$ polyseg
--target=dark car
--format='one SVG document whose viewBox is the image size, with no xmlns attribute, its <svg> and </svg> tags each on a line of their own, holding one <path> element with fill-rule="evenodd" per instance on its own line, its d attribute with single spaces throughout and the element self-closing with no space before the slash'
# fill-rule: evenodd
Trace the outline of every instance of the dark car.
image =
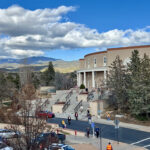
<svg viewBox="0 0 150 150">
<path fill-rule="evenodd" d="M 64 134 L 64 137 L 63 134 L 59 134 L 58 136 L 55 132 L 49 132 L 47 133 L 42 133 L 34 139 L 32 141 L 32 145 L 34 146 L 31 146 L 35 149 L 39 149 L 43 150 L 43 149 L 48 147 L 48 146 L 53 143 L 57 143 L 61 142 L 59 141 L 64 142 L 66 138 Z"/>
<path fill-rule="evenodd" d="M 55 143 L 53 144 L 52 144 L 47 148 L 44 150 L 75 150 L 75 149 L 68 145 L 60 144 Z"/>
<path fill-rule="evenodd" d="M 51 112 L 45 111 L 39 111 L 37 114 L 38 117 L 50 118 L 54 118 L 55 116 L 55 114 Z"/>
</svg>

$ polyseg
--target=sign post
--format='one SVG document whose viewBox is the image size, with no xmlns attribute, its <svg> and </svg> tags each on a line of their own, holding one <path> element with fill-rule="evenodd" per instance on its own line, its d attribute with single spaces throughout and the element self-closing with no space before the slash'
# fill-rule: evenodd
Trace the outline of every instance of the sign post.
<svg viewBox="0 0 150 150">
<path fill-rule="evenodd" d="M 121 122 L 117 119 L 115 119 L 114 122 L 116 131 L 116 135 L 118 143 L 119 145 L 119 122 Z"/>
<path fill-rule="evenodd" d="M 95 125 L 93 121 L 91 124 L 91 126 L 93 130 L 93 139 L 94 137 L 94 131 Z"/>
</svg>

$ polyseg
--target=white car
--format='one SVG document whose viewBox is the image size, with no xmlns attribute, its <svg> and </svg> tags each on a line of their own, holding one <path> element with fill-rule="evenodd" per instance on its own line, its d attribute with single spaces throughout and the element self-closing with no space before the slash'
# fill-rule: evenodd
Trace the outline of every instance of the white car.
<svg viewBox="0 0 150 150">
<path fill-rule="evenodd" d="M 5 143 L 1 142 L 0 143 L 0 150 L 13 150 L 13 148 L 6 145 Z"/>
<path fill-rule="evenodd" d="M 5 138 L 11 138 L 18 137 L 20 134 L 20 132 L 16 131 L 16 132 L 11 130 L 5 129 L 0 129 L 0 137 Z"/>
</svg>

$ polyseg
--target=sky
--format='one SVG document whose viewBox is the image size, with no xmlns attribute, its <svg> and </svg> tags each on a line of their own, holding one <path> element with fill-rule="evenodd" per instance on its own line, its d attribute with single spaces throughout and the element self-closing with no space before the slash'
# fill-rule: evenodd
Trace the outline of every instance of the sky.
<svg viewBox="0 0 150 150">
<path fill-rule="evenodd" d="M 44 56 L 67 60 L 67 61 L 76 60 L 82 58 L 89 53 L 106 50 L 106 48 L 139 45 L 150 45 L 150 8 L 149 10 L 150 0 L 0 0 L 0 58 L 19 58 L 35 56 Z"/>
</svg>

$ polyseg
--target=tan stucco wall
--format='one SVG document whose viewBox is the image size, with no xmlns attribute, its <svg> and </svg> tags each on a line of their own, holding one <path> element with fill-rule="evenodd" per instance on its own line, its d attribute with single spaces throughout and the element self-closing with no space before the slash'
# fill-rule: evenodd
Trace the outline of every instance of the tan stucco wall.
<svg viewBox="0 0 150 150">
<path fill-rule="evenodd" d="M 81 69 L 85 68 L 84 60 L 82 59 L 80 60 L 79 61 L 79 68 Z"/>
<path fill-rule="evenodd" d="M 81 101 L 86 101 L 87 103 L 87 96 L 89 95 L 85 94 L 79 94 L 77 97 L 78 102 L 79 101 L 83 100 Z"/>
<path fill-rule="evenodd" d="M 117 55 L 121 58 L 119 59 L 122 59 L 124 63 L 130 56 L 131 58 L 132 51 L 137 50 L 139 51 L 140 57 L 143 57 L 145 52 L 149 57 L 150 55 L 150 47 L 144 47 L 142 48 L 129 48 L 123 49 L 117 50 L 119 49 L 114 50 L 116 49 L 110 50 L 107 51 L 107 56 L 108 60 L 107 58 L 108 66 L 110 66 L 115 59 Z"/>
<path fill-rule="evenodd" d="M 52 107 L 52 112 L 55 113 L 62 113 L 62 109 L 64 105 L 62 104 L 54 104 Z"/>
<path fill-rule="evenodd" d="M 92 72 L 86 72 L 86 86 L 87 88 L 91 88 L 92 86 Z"/>
<path fill-rule="evenodd" d="M 98 70 L 95 74 L 95 86 L 96 88 L 100 87 L 103 83 L 104 79 L 104 72 L 100 72 Z"/>
<path fill-rule="evenodd" d="M 100 101 L 93 101 L 93 102 L 89 102 L 89 106 L 90 106 L 90 112 L 91 112 L 91 115 L 95 115 L 95 116 L 98 116 L 98 110 L 101 110 L 102 113 L 106 107 L 107 109 L 108 105 L 105 100 L 100 100 Z M 98 106 L 98 103 L 99 103 L 99 106 Z M 98 108 L 98 107 L 100 107 Z"/>
<path fill-rule="evenodd" d="M 85 69 L 88 69 L 100 67 L 104 66 L 103 62 L 104 56 L 107 57 L 107 53 L 102 53 L 98 54 L 94 54 L 87 56 L 85 56 L 85 65 L 86 63 L 85 67 L 86 65 Z M 96 59 L 96 66 L 94 66 L 94 59 Z"/>
<path fill-rule="evenodd" d="M 90 110 L 91 115 L 97 116 L 97 111 L 98 113 L 97 106 L 97 102 L 89 102 Z"/>
</svg>

